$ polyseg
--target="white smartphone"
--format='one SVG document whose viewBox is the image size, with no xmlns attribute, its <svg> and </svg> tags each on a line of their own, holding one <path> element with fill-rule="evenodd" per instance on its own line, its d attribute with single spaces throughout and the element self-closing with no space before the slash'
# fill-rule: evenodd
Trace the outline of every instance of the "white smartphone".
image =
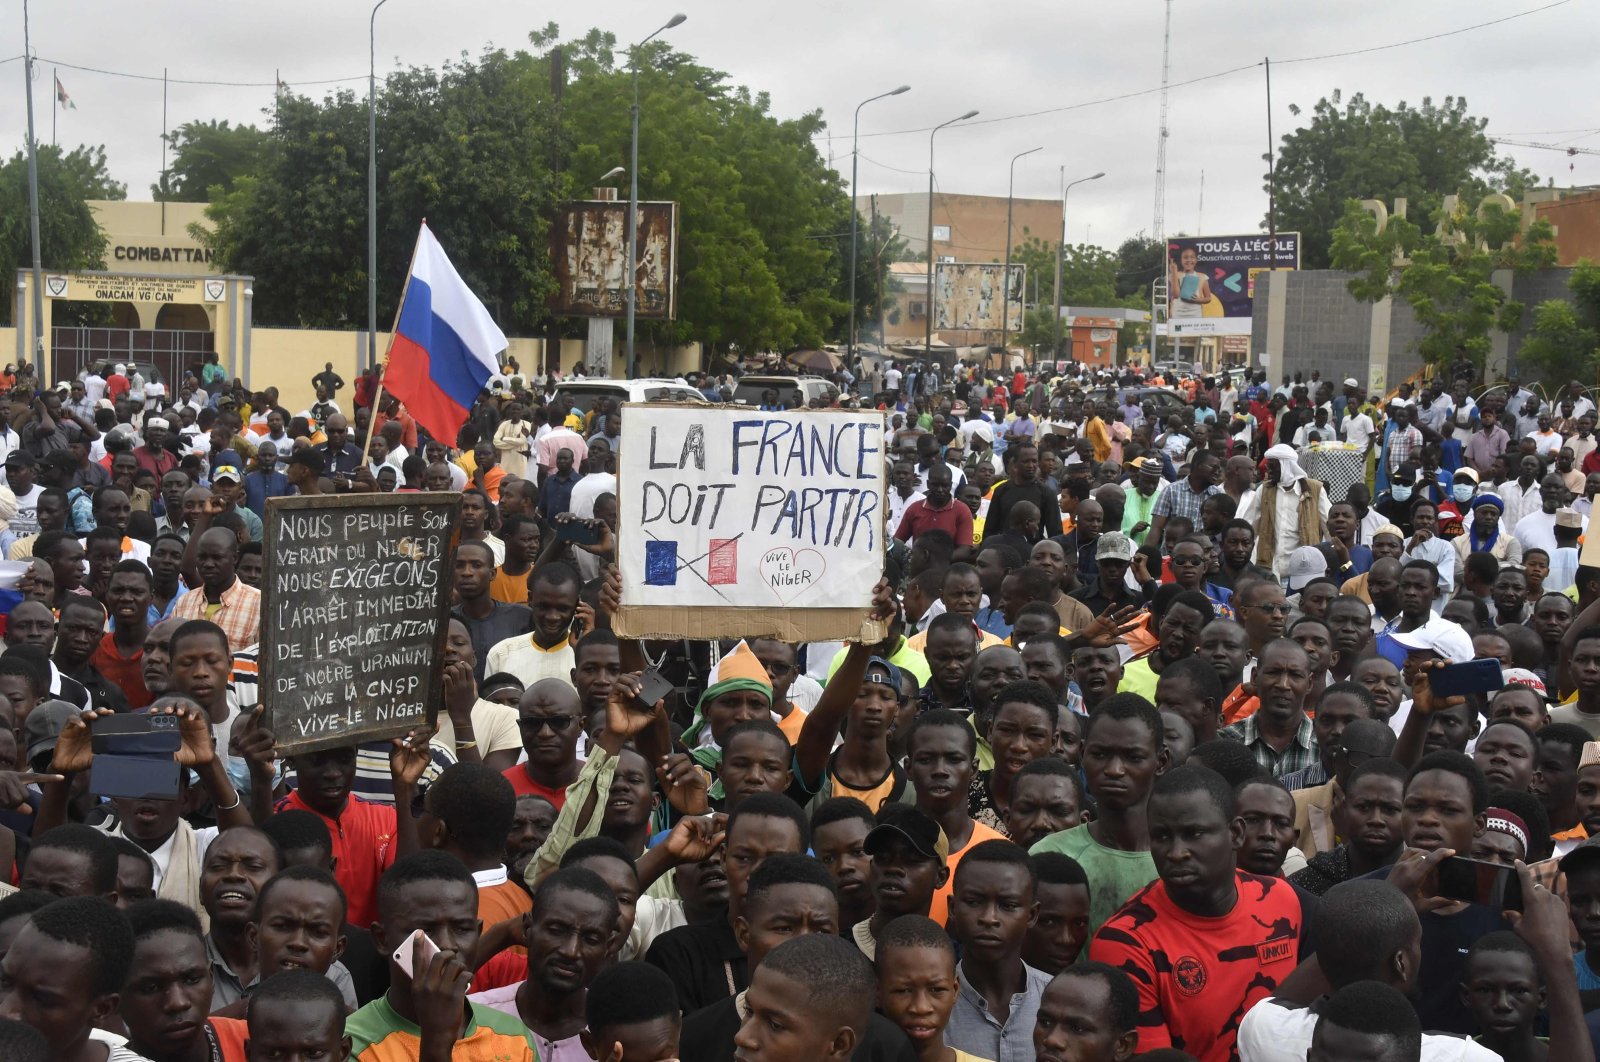
<svg viewBox="0 0 1600 1062">
<path fill-rule="evenodd" d="M 393 954 L 394 961 L 407 976 L 413 978 L 417 975 L 413 967 L 413 960 L 416 943 L 419 939 L 422 943 L 422 954 L 421 961 L 423 968 L 441 950 L 426 934 L 423 930 L 419 929 L 408 936 L 402 944 Z"/>
</svg>

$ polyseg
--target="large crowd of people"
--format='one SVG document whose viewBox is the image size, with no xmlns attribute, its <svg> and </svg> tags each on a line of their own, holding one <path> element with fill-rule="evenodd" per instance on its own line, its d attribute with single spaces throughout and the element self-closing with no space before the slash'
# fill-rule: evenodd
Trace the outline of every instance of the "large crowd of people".
<svg viewBox="0 0 1600 1062">
<path fill-rule="evenodd" d="M 743 641 L 639 642 L 612 633 L 621 598 L 616 467 L 624 418 L 650 418 L 649 405 L 574 404 L 559 379 L 504 367 L 453 439 L 431 438 L 370 370 L 348 383 L 328 365 L 304 411 L 229 379 L 214 357 L 171 382 L 112 365 L 47 388 L 25 364 L 0 375 L 0 609 L 0 1058 L 8 1062 L 266 1062 L 270 1060 L 629 1062 L 1174 1062 L 1593 1062 L 1600 1031 L 1600 565 L 1583 564 L 1582 540 L 1600 484 L 1595 404 L 1578 381 L 1547 397 L 1510 380 L 1483 387 L 1467 362 L 1382 395 L 1357 382 L 1234 372 L 887 362 L 841 368 L 822 403 L 884 411 L 886 547 L 871 606 L 882 640 L 788 644 L 757 624 Z M 258 673 L 268 501 L 289 495 L 460 492 L 462 501 L 437 721 L 392 739 L 279 755 Z M 112 797 L 113 719 L 139 716 L 177 766 L 175 789 Z M 735 374 L 690 379 L 710 403 L 729 400 Z M 1316 474 L 1325 454 L 1352 475 Z M 640 696 L 658 674 L 672 692 Z"/>
</svg>

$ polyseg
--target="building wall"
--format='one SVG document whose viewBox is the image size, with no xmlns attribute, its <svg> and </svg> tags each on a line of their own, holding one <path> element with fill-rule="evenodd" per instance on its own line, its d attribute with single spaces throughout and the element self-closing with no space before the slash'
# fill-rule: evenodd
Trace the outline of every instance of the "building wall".
<svg viewBox="0 0 1600 1062">
<path fill-rule="evenodd" d="M 1423 362 L 1416 348 L 1426 334 L 1407 303 L 1397 298 L 1387 305 L 1388 323 L 1384 327 L 1384 308 L 1353 299 L 1346 286 L 1352 274 L 1329 270 L 1302 270 L 1264 275 L 1257 283 L 1286 285 L 1281 321 L 1274 319 L 1273 299 L 1257 296 L 1254 307 L 1251 366 L 1261 368 L 1260 353 L 1270 352 L 1269 378 L 1276 382 L 1282 375 L 1299 372 L 1307 376 L 1314 368 L 1325 381 L 1353 377 L 1366 384 L 1380 368 L 1387 390 L 1421 371 Z M 1532 326 L 1533 308 L 1544 301 L 1571 297 L 1566 286 L 1571 269 L 1555 268 L 1513 278 L 1511 295 L 1526 307 L 1522 323 L 1506 340 L 1506 366 L 1513 370 L 1517 364 L 1517 352 Z M 1281 328 L 1282 351 L 1272 350 L 1274 329 Z M 1492 356 L 1487 374 L 1493 379 L 1501 375 L 1498 364 Z M 1548 381 L 1547 388 L 1566 381 Z"/>
<path fill-rule="evenodd" d="M 1535 208 L 1537 218 L 1548 221 L 1556 227 L 1557 265 L 1572 266 L 1584 259 L 1600 263 L 1600 192 L 1588 192 L 1570 195 L 1558 201 L 1538 204 Z"/>
<path fill-rule="evenodd" d="M 86 202 L 108 240 L 105 269 L 116 272 L 170 274 L 188 274 L 219 273 L 211 253 L 189 231 L 191 224 L 210 228 L 205 216 L 206 204 L 196 203 L 91 200 Z"/>
<path fill-rule="evenodd" d="M 951 257 L 962 262 L 1003 262 L 1005 258 L 1007 201 L 1006 197 L 937 193 L 934 198 L 934 226 L 949 225 L 950 239 L 934 241 L 935 257 Z M 897 228 L 910 253 L 919 254 L 926 249 L 928 200 L 926 193 L 877 195 L 877 211 Z M 1062 211 L 1059 199 L 1013 199 L 1012 239 L 1014 248 L 1033 235 L 1053 247 L 1062 232 Z M 861 196 L 855 201 L 862 217 L 870 217 L 872 196 Z"/>
</svg>

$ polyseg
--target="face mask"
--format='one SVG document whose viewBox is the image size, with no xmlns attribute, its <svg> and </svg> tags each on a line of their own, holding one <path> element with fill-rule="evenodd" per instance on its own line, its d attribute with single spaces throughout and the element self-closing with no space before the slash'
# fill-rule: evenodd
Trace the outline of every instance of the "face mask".
<svg viewBox="0 0 1600 1062">
<path fill-rule="evenodd" d="M 1474 495 L 1474 488 L 1468 484 L 1457 484 L 1452 486 L 1452 493 L 1455 500 L 1463 503 L 1468 501 Z"/>
<path fill-rule="evenodd" d="M 1413 492 L 1412 487 L 1408 486 L 1398 486 L 1392 487 L 1391 494 L 1392 498 L 1398 502 L 1403 502 L 1409 500 Z"/>
</svg>

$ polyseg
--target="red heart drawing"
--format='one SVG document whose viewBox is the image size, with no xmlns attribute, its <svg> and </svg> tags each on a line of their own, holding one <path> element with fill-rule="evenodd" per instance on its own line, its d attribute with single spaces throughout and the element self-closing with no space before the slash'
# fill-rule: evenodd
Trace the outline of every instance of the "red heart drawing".
<svg viewBox="0 0 1600 1062">
<path fill-rule="evenodd" d="M 769 586 L 783 604 L 788 605 L 819 583 L 826 570 L 826 562 L 821 553 L 813 549 L 796 550 L 790 547 L 774 547 L 763 553 L 759 567 L 762 581 Z"/>
</svg>

